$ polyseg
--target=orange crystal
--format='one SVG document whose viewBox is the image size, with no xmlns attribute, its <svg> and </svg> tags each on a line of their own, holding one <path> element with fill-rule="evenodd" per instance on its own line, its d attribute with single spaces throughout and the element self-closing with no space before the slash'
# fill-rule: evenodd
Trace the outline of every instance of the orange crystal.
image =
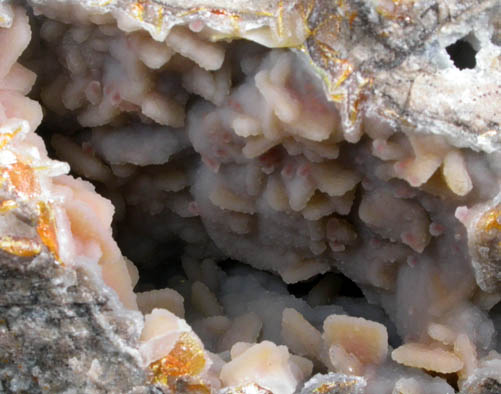
<svg viewBox="0 0 501 394">
<path fill-rule="evenodd" d="M 41 245 L 35 240 L 27 238 L 20 238 L 8 236 L 4 236 L 0 238 L 0 249 L 8 253 L 21 257 L 33 257 L 41 253 Z"/>
<path fill-rule="evenodd" d="M 28 165 L 19 161 L 6 167 L 1 170 L 1 176 L 4 180 L 8 178 L 13 187 L 21 194 L 29 198 L 35 197 L 40 192 L 38 183 L 35 177 L 34 170 Z"/>
<path fill-rule="evenodd" d="M 480 219 L 478 223 L 479 229 L 488 232 L 492 230 L 496 230 L 501 231 L 501 212 L 498 206 L 486 212 Z"/>
<path fill-rule="evenodd" d="M 169 377 L 173 378 L 195 376 L 201 373 L 205 366 L 206 362 L 202 346 L 192 335 L 188 333 L 182 334 L 174 347 L 168 355 L 157 361 L 150 364 L 150 368 L 153 374 L 153 382 L 168 385 Z"/>
<path fill-rule="evenodd" d="M 13 200 L 5 200 L 1 202 L 0 203 L 0 214 L 3 214 L 8 212 L 18 207 L 17 203 Z"/>
<path fill-rule="evenodd" d="M 49 250 L 54 256 L 56 260 L 59 260 L 59 247 L 57 239 L 55 221 L 54 217 L 53 212 L 49 205 L 44 202 L 39 202 L 38 205 L 39 215 L 37 227 L 37 232 L 41 239 L 43 243 Z"/>
</svg>

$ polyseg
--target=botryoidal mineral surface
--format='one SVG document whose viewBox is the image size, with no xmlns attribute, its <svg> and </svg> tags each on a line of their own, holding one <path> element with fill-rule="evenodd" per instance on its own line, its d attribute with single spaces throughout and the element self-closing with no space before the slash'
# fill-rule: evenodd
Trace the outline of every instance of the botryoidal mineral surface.
<svg viewBox="0 0 501 394">
<path fill-rule="evenodd" d="M 59 393 L 386 394 L 499 394 L 501 390 L 501 245 L 501 1 L 460 0 L 252 0 L 31 0 L 0 2 L 0 334 L 0 393 Z M 349 280 L 355 282 L 364 297 L 345 291 Z"/>
</svg>

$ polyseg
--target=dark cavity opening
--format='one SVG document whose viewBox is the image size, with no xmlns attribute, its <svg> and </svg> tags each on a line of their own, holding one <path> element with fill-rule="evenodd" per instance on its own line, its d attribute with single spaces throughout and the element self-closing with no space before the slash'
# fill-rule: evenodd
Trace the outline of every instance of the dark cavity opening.
<svg viewBox="0 0 501 394">
<path fill-rule="evenodd" d="M 336 297 L 344 297 L 363 298 L 364 296 L 357 284 L 347 277 L 339 273 L 328 273 L 324 275 L 319 275 L 309 280 L 287 285 L 288 292 L 298 298 L 307 297 L 310 292 L 315 288 L 320 287 L 325 287 L 332 301 Z"/>
<path fill-rule="evenodd" d="M 472 69 L 476 67 L 476 55 L 477 51 L 475 50 L 471 43 L 464 38 L 463 38 L 445 48 L 454 64 L 457 68 L 461 70 L 466 69 Z"/>
</svg>

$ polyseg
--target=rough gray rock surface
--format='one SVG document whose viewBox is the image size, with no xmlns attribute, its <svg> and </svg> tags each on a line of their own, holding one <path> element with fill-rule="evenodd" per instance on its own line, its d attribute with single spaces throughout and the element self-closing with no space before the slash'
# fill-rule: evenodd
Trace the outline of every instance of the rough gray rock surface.
<svg viewBox="0 0 501 394">
<path fill-rule="evenodd" d="M 328 91 L 339 98 L 344 127 L 356 136 L 363 120 L 357 113 L 371 107 L 379 113 L 398 123 L 403 130 L 448 136 L 453 145 L 491 152 L 499 148 L 499 138 L 501 119 L 494 107 L 501 97 L 498 87 L 501 80 L 501 68 L 499 62 L 499 16 L 500 4 L 498 0 L 469 0 L 465 1 L 427 0 L 412 2 L 361 1 L 343 2 L 341 7 L 335 2 L 316 1 L 308 20 L 310 29 L 319 30 L 306 41 L 306 51 L 316 65 L 323 71 L 330 82 Z M 454 65 L 445 48 L 459 40 L 465 40 L 471 42 L 477 54 L 475 68 L 459 70 Z M 330 17 L 333 22 L 327 24 Z"/>
<path fill-rule="evenodd" d="M 0 393 L 18 392 L 33 393 L 49 392 L 54 393 L 162 393 L 160 389 L 147 386 L 145 373 L 139 364 L 137 350 L 133 348 L 137 341 L 138 319 L 134 311 L 123 316 L 117 309 L 106 290 L 98 287 L 100 282 L 93 279 L 91 273 L 80 268 L 76 269 L 61 267 L 45 252 L 32 259 L 19 258 L 0 251 Z"/>
<path fill-rule="evenodd" d="M 501 379 L 500 377 L 501 363 L 497 360 L 486 361 L 484 365 L 477 369 L 473 375 L 467 379 L 460 393 L 463 394 L 494 394 L 501 393 Z"/>
<path fill-rule="evenodd" d="M 463 391 L 463 393 L 468 394 L 497 394 L 501 392 L 501 383 L 493 378 L 486 378 L 477 384 L 468 388 L 468 391 Z"/>
</svg>

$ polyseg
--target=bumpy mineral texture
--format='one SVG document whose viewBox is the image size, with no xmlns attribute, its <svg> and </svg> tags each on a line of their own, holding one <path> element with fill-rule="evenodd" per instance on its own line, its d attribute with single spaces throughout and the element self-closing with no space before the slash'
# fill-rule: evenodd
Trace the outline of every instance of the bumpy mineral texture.
<svg viewBox="0 0 501 394">
<path fill-rule="evenodd" d="M 2 291 L 0 298 L 0 351 L 1 355 L 0 372 L 0 392 L 6 393 L 15 392 L 105 392 L 162 393 L 160 389 L 148 386 L 146 374 L 140 363 L 139 353 L 137 349 L 138 335 L 143 323 L 137 313 L 129 312 L 125 314 L 116 307 L 116 296 L 103 290 L 101 280 L 94 278 L 95 274 L 80 268 L 75 270 L 59 266 L 48 253 L 44 252 L 34 258 L 14 257 L 2 252 L 0 268 L 0 284 Z"/>
<path fill-rule="evenodd" d="M 501 6 L 498 0 L 473 1 L 395 0 L 327 1 L 33 0 L 0 2 L 0 330 L 0 392 L 58 392 L 280 394 L 308 393 L 369 394 L 484 394 L 500 392 L 501 208 L 500 124 L 501 82 Z"/>
</svg>

